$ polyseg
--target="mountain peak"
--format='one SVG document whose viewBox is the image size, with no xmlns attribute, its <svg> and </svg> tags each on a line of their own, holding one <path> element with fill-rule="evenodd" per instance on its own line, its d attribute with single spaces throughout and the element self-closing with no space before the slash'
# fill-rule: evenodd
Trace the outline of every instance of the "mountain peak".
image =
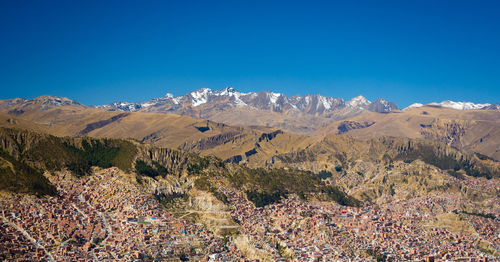
<svg viewBox="0 0 500 262">
<path fill-rule="evenodd" d="M 390 101 L 387 100 L 383 98 L 379 98 L 368 106 L 368 110 L 372 111 L 373 112 L 385 113 L 388 112 L 395 110 L 399 110 L 399 108 L 394 102 Z"/>
<path fill-rule="evenodd" d="M 65 105 L 76 104 L 81 105 L 81 104 L 75 101 L 65 97 L 54 96 L 48 95 L 42 95 L 31 100 L 34 101 L 35 101 L 39 103 L 51 103 Z"/>
<path fill-rule="evenodd" d="M 347 105 L 353 107 L 361 107 L 368 106 L 371 102 L 364 97 L 365 96 L 360 95 L 358 96 L 357 96 L 348 101 Z"/>
<path fill-rule="evenodd" d="M 470 102 L 455 102 L 450 100 L 446 100 L 438 104 L 436 103 L 432 103 L 430 104 L 436 105 L 436 104 L 441 106 L 444 107 L 456 109 L 461 110 L 468 110 L 481 109 L 485 107 L 490 106 L 490 104 L 477 104 Z"/>
<path fill-rule="evenodd" d="M 414 103 L 403 109 L 404 110 L 405 110 L 413 108 L 418 108 L 424 106 L 422 103 Z"/>
<path fill-rule="evenodd" d="M 238 92 L 232 87 L 225 87 L 227 88 L 223 89 L 225 92 L 229 94 L 229 93 L 233 93 Z"/>
<path fill-rule="evenodd" d="M 268 92 L 268 96 L 272 104 L 276 104 L 276 103 L 278 100 L 281 95 L 282 97 L 282 94 L 280 93 Z"/>
<path fill-rule="evenodd" d="M 221 96 L 231 96 L 238 95 L 236 96 L 243 95 L 245 94 L 239 92 L 235 89 L 231 87 L 227 87 L 225 88 L 214 92 L 214 95 Z"/>
<path fill-rule="evenodd" d="M 208 99 L 208 95 L 212 93 L 212 90 L 208 88 L 201 88 L 201 89 L 194 91 L 188 94 L 192 97 L 192 100 L 191 102 L 194 108 L 201 105 L 207 103 Z"/>
</svg>

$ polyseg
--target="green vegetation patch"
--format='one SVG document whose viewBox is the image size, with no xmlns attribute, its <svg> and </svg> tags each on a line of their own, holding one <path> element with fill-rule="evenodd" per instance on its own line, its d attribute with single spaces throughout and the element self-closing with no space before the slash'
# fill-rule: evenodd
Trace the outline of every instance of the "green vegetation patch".
<svg viewBox="0 0 500 262">
<path fill-rule="evenodd" d="M 65 149 L 75 156 L 73 160 L 66 164 L 66 167 L 78 176 L 82 176 L 90 173 L 90 168 L 93 166 L 97 166 L 103 168 L 107 168 L 115 166 L 123 170 L 130 170 L 132 160 L 136 152 L 136 148 L 131 142 L 123 140 L 105 139 L 98 140 L 88 138 L 90 139 L 83 139 L 81 143 L 81 148 L 66 142 L 63 145 Z"/>
<path fill-rule="evenodd" d="M 298 170 L 272 169 L 268 170 L 263 168 L 249 169 L 251 168 L 242 168 L 240 172 L 236 172 L 230 175 L 229 179 L 234 185 L 242 187 L 243 186 L 251 191 L 258 191 L 268 193 L 280 192 L 287 193 L 312 192 L 318 192 L 323 187 L 323 183 L 318 175 L 311 172 Z"/>
<path fill-rule="evenodd" d="M 39 196 L 44 195 L 56 195 L 57 191 L 54 185 L 52 185 L 48 179 L 44 177 L 41 171 L 31 167 L 24 163 L 17 160 L 6 152 L 0 149 L 0 190 L 4 190 L 17 193 L 31 193 Z"/>
<path fill-rule="evenodd" d="M 384 254 L 380 252 L 378 252 L 374 249 L 369 249 L 365 250 L 366 253 L 374 258 L 377 262 L 388 261 L 393 261 L 392 258 L 388 258 L 387 255 Z"/>
<path fill-rule="evenodd" d="M 328 186 L 321 190 L 327 197 L 328 200 L 334 201 L 341 205 L 348 206 L 353 206 L 358 207 L 362 205 L 361 201 L 353 197 L 348 195 L 340 189 L 338 187 L 332 186 Z"/>
<path fill-rule="evenodd" d="M 326 179 L 332 177 L 332 173 L 329 171 L 323 170 L 318 173 L 320 174 L 318 174 L 321 179 Z"/>
<path fill-rule="evenodd" d="M 247 191 L 245 192 L 249 201 L 253 202 L 256 207 L 264 207 L 264 206 L 278 202 L 283 198 L 287 196 L 282 192 L 275 192 L 270 194 L 268 193 L 264 193 L 253 191 Z"/>
<path fill-rule="evenodd" d="M 469 215 L 481 217 L 491 219 L 496 219 L 497 217 L 493 214 L 489 214 L 474 212 L 468 212 L 464 210 L 460 210 L 462 211 L 454 211 L 455 214 L 461 213 Z"/>
<path fill-rule="evenodd" d="M 54 171 L 66 168 L 71 171 L 77 176 L 83 176 L 89 174 L 92 166 L 96 166 L 104 168 L 115 166 L 123 170 L 130 170 L 133 159 L 137 152 L 137 148 L 132 142 L 118 139 L 69 138 L 64 138 L 23 130 L 0 128 L 0 137 L 4 142 L 3 146 L 14 159 L 36 169 Z"/>
<path fill-rule="evenodd" d="M 277 202 L 281 199 L 286 197 L 290 194 L 297 194 L 301 199 L 305 200 L 308 196 L 316 195 L 325 200 L 334 201 L 342 205 L 356 206 L 360 206 L 361 202 L 349 196 L 337 187 L 328 186 L 324 184 L 320 175 L 310 172 L 297 170 L 275 169 L 268 170 L 261 168 L 254 169 L 242 168 L 240 172 L 236 172 L 229 175 L 228 179 L 236 187 L 244 188 L 248 199 L 254 203 L 258 207 L 263 206 Z"/>
<path fill-rule="evenodd" d="M 153 165 L 154 166 L 152 166 L 141 160 L 136 160 L 135 167 L 136 171 L 138 174 L 154 178 L 154 177 L 161 176 L 165 176 L 168 172 L 168 170 L 156 161 L 152 161 Z"/>
<path fill-rule="evenodd" d="M 200 159 L 194 159 L 191 161 L 193 162 L 188 165 L 187 170 L 189 174 L 201 174 L 201 172 L 210 166 L 210 159 L 202 157 L 198 158 Z"/>
</svg>

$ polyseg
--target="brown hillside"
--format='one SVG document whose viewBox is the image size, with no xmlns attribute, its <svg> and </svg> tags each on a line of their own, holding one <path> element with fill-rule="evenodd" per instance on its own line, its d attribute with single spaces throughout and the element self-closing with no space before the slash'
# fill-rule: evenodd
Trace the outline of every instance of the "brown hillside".
<svg viewBox="0 0 500 262">
<path fill-rule="evenodd" d="M 385 136 L 405 137 L 414 138 L 422 138 L 436 141 L 469 151 L 477 152 L 491 157 L 500 161 L 500 111 L 476 110 L 457 110 L 453 109 L 424 106 L 424 107 L 381 114 L 379 113 L 366 113 L 350 119 L 336 122 L 320 129 L 315 135 L 320 136 L 328 134 L 338 134 L 352 136 L 358 138 L 369 138 Z"/>
</svg>

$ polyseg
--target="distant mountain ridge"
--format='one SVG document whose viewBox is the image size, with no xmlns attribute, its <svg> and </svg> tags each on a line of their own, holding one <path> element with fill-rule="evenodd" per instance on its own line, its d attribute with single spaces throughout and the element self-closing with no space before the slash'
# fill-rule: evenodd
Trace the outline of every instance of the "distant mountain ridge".
<svg viewBox="0 0 500 262">
<path fill-rule="evenodd" d="M 10 107 L 21 106 L 23 107 L 38 106 L 42 107 L 42 109 L 46 109 L 57 106 L 86 106 L 66 97 L 62 97 L 47 95 L 43 95 L 33 99 L 17 98 L 12 99 L 0 100 L 0 107 L 6 108 Z"/>
<path fill-rule="evenodd" d="M 457 102 L 449 100 L 446 100 L 439 103 L 434 102 L 432 103 L 426 104 L 429 106 L 433 106 L 450 108 L 460 110 L 500 110 L 500 105 L 496 104 L 490 104 L 488 103 L 482 104 L 470 102 Z M 416 108 L 421 107 L 426 105 L 419 103 L 414 103 L 404 109 L 404 110 L 412 108 Z"/>
<path fill-rule="evenodd" d="M 373 102 L 360 95 L 346 101 L 342 98 L 325 96 L 318 94 L 308 94 L 304 96 L 297 95 L 288 97 L 283 94 L 270 91 L 252 92 L 244 93 L 238 91 L 231 87 L 228 87 L 220 90 L 212 90 L 208 88 L 202 88 L 184 95 L 176 96 L 168 92 L 165 96 L 151 99 L 144 102 L 134 102 L 118 101 L 103 105 L 97 105 L 93 107 L 111 110 L 117 110 L 134 112 L 137 111 L 145 111 L 149 112 L 165 110 L 169 113 L 173 113 L 182 107 L 188 107 L 195 108 L 216 103 L 226 103 L 231 106 L 244 107 L 248 109 L 269 110 L 276 112 L 282 112 L 290 110 L 311 114 L 324 114 L 338 110 L 348 108 L 373 112 L 383 113 L 401 109 L 394 102 L 381 98 Z M 8 107 L 16 105 L 21 105 L 25 106 L 38 105 L 42 106 L 46 108 L 57 106 L 87 106 L 69 98 L 50 95 L 44 95 L 31 99 L 22 98 L 6 99 L 0 99 L 0 107 Z M 430 106 L 451 108 L 459 110 L 500 110 L 499 104 L 469 102 L 445 100 L 439 103 L 433 102 L 428 104 L 414 103 L 403 109 L 403 110 L 425 106 Z"/>
<path fill-rule="evenodd" d="M 360 110 L 365 110 L 373 112 L 388 112 L 394 110 L 399 110 L 398 106 L 393 102 L 380 98 L 373 103 L 362 96 L 356 97 L 348 101 L 341 98 L 328 97 L 317 94 L 310 94 L 303 96 L 296 95 L 288 97 L 283 94 L 267 91 L 243 93 L 238 91 L 231 87 L 215 91 L 207 88 L 200 89 L 181 96 L 176 97 L 171 94 L 167 94 L 163 97 L 151 99 L 145 102 L 116 102 L 106 105 L 101 105 L 96 107 L 111 110 L 134 111 L 164 111 L 176 113 L 186 108 L 193 108 L 217 104 L 224 104 L 235 107 L 240 107 L 248 109 L 267 110 L 280 113 L 294 111 L 308 114 L 319 115 L 325 114 L 347 108 L 352 108 L 353 111 Z"/>
<path fill-rule="evenodd" d="M 87 106 L 67 98 L 51 96 L 43 96 L 32 99 L 19 98 L 4 100 L 0 100 L 0 110 L 11 115 L 18 116 L 22 115 L 27 111 L 45 111 L 55 107 L 65 106 L 103 109 L 109 111 L 119 111 L 184 115 L 199 119 L 205 119 L 233 126 L 258 126 L 268 128 L 276 128 L 288 132 L 309 135 L 339 120 L 344 120 L 368 113 L 389 113 L 400 112 L 398 107 L 394 102 L 381 98 L 373 102 L 360 95 L 349 100 L 339 98 L 323 96 L 319 94 L 297 95 L 289 97 L 283 94 L 267 91 L 242 93 L 230 87 L 219 90 L 213 90 L 206 88 L 200 89 L 181 96 L 176 96 L 169 94 L 143 102 L 115 102 L 107 105 Z M 475 104 L 467 102 L 458 102 L 446 101 L 439 104 L 432 104 L 428 106 L 439 107 L 451 107 L 457 109 L 468 109 L 499 110 L 500 106 L 493 104 Z M 407 108 L 423 106 L 422 104 L 415 104 Z"/>
</svg>

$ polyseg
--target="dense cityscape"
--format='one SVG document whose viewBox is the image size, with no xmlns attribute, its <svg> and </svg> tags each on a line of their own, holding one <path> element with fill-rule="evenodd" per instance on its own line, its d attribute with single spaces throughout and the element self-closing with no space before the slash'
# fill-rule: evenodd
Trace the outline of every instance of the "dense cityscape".
<svg viewBox="0 0 500 262">
<path fill-rule="evenodd" d="M 241 194 L 221 186 L 221 191 L 228 197 L 231 215 L 239 225 L 239 232 L 224 237 L 214 235 L 203 226 L 182 218 L 177 218 L 161 207 L 156 199 L 128 181 L 116 167 L 99 171 L 95 176 L 78 179 L 67 172 L 60 172 L 49 178 L 57 187 L 58 196 L 39 198 L 33 196 L 2 194 L 0 204 L 2 208 L 1 235 L 1 255 L 3 260 L 91 261 L 114 260 L 168 260 L 188 259 L 194 261 L 254 261 L 242 253 L 232 241 L 239 235 L 243 235 L 263 253 L 263 257 L 273 261 L 369 261 L 381 257 L 395 261 L 496 261 L 497 257 L 483 253 L 489 248 L 497 251 L 500 246 L 500 220 L 466 214 L 465 223 L 469 223 L 472 231 L 454 232 L 436 224 L 440 216 L 438 210 L 458 210 L 464 200 L 453 194 L 433 195 L 379 206 L 347 207 L 325 202 L 307 203 L 294 196 L 263 208 L 257 208 Z M 475 181 L 475 186 L 494 187 L 498 189 L 500 185 L 489 182 L 483 185 Z"/>
</svg>

